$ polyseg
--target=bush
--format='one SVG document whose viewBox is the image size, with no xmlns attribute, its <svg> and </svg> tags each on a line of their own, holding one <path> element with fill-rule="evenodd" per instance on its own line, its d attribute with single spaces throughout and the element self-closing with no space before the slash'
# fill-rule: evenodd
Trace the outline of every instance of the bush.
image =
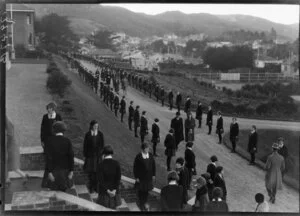
<svg viewBox="0 0 300 216">
<path fill-rule="evenodd" d="M 46 73 L 49 73 L 47 74 L 52 73 L 55 71 L 60 72 L 58 68 L 55 64 L 55 63 L 51 65 L 50 63 L 46 70 Z"/>
<path fill-rule="evenodd" d="M 71 85 L 72 81 L 68 79 L 68 77 L 59 71 L 55 71 L 51 72 L 47 80 L 47 81 L 46 85 L 51 94 L 56 94 L 60 96 L 61 97 L 63 97 L 65 92 L 68 86 L 69 87 Z"/>
<path fill-rule="evenodd" d="M 235 108 L 235 112 L 240 115 L 241 114 L 245 114 L 247 111 L 247 106 L 245 105 L 237 105 Z"/>
</svg>

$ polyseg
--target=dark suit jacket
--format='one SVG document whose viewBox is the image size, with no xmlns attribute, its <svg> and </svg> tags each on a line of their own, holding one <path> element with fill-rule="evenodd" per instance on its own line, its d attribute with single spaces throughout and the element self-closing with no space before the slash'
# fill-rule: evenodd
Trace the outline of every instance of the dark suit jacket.
<svg viewBox="0 0 300 216">
<path fill-rule="evenodd" d="M 138 110 L 135 110 L 134 113 L 134 124 L 138 126 L 140 126 L 140 115 Z"/>
<path fill-rule="evenodd" d="M 227 191 L 225 182 L 223 178 L 221 178 L 217 173 L 214 179 L 214 187 L 218 187 L 222 188 L 223 192 L 223 197 L 226 197 L 227 195 Z"/>
<path fill-rule="evenodd" d="M 142 157 L 142 153 L 138 153 L 134 161 L 133 171 L 134 175 L 134 177 L 139 179 L 142 181 L 152 181 L 152 177 L 155 176 L 156 170 L 155 160 L 154 159 L 152 154 L 150 152 L 149 154 L 149 158 L 151 166 L 147 169 L 143 160 L 144 160 Z"/>
<path fill-rule="evenodd" d="M 185 110 L 184 108 L 185 112 L 186 112 L 190 110 L 191 108 L 191 100 L 187 100 L 185 104 Z"/>
<path fill-rule="evenodd" d="M 160 198 L 161 204 L 161 211 L 180 211 L 183 207 L 183 189 L 181 185 L 168 185 L 164 187 L 163 187 L 161 191 L 161 200 Z"/>
<path fill-rule="evenodd" d="M 248 148 L 248 152 L 257 152 L 257 145 L 258 137 L 257 132 L 253 132 L 255 133 L 250 133 L 249 137 Z M 252 149 L 255 148 L 256 148 L 256 150 Z"/>
<path fill-rule="evenodd" d="M 102 132 L 98 131 L 98 133 L 96 137 L 96 143 L 94 143 L 92 139 L 93 139 L 91 132 L 92 131 L 90 131 L 85 134 L 85 135 L 83 147 L 83 153 L 85 158 L 92 157 L 100 157 L 104 146 L 104 137 Z"/>
<path fill-rule="evenodd" d="M 174 156 L 175 154 L 176 148 L 176 144 L 175 137 L 172 135 L 171 134 L 167 134 L 165 139 L 164 144 L 166 148 L 166 151 L 165 152 L 166 156 Z"/>
<path fill-rule="evenodd" d="M 58 121 L 62 121 L 62 119 L 60 115 L 61 114 L 56 113 L 56 118 L 53 120 L 52 120 L 48 118 L 48 114 L 46 114 L 44 115 L 42 120 L 41 127 L 40 137 L 42 142 L 45 142 L 47 138 L 55 134 L 52 133 L 52 126 L 54 122 Z"/>
<path fill-rule="evenodd" d="M 176 96 L 176 102 L 177 106 L 179 103 L 180 105 L 182 101 L 182 97 L 181 94 L 180 94 Z"/>
<path fill-rule="evenodd" d="M 173 101 L 173 93 L 171 91 L 168 96 L 169 100 L 169 101 Z"/>
<path fill-rule="evenodd" d="M 180 118 L 178 120 L 175 118 L 174 117 L 171 121 L 171 123 L 170 127 L 174 129 L 174 134 L 176 142 L 178 142 L 178 143 L 183 140 L 184 140 L 183 127 L 183 120 L 184 119 Z"/>
<path fill-rule="evenodd" d="M 200 120 L 201 118 L 202 120 L 202 113 L 203 115 L 202 106 L 198 106 L 196 112 L 196 119 Z"/>
<path fill-rule="evenodd" d="M 217 123 L 216 127 L 218 130 L 223 129 L 223 118 L 221 117 L 217 119 Z"/>
<path fill-rule="evenodd" d="M 148 130 L 148 123 L 147 119 L 143 116 L 141 116 L 141 120 L 140 133 L 142 134 L 146 134 Z"/>
<path fill-rule="evenodd" d="M 159 136 L 160 130 L 160 129 L 158 125 L 154 123 L 152 125 L 152 131 L 151 129 L 152 133 L 152 142 L 155 142 L 153 141 L 158 142 L 160 139 L 160 134 Z"/>
<path fill-rule="evenodd" d="M 114 109 L 119 109 L 119 97 L 116 95 L 114 99 Z"/>
<path fill-rule="evenodd" d="M 186 164 L 184 165 L 188 168 L 194 168 L 195 170 L 196 164 L 195 160 L 195 156 L 194 152 L 189 149 L 186 149 L 185 152 L 185 158 Z"/>
<path fill-rule="evenodd" d="M 207 205 L 206 210 L 208 212 L 228 212 L 229 210 L 227 203 L 224 201 L 212 201 Z"/>
<path fill-rule="evenodd" d="M 288 150 L 286 146 L 284 144 L 283 147 L 278 150 L 278 153 L 284 157 L 285 160 L 287 158 L 289 154 L 288 155 Z"/>
<path fill-rule="evenodd" d="M 239 127 L 238 123 L 232 124 L 234 123 L 231 123 L 230 130 L 230 138 L 233 138 L 238 136 L 239 134 Z"/>
<path fill-rule="evenodd" d="M 123 98 L 120 103 L 120 112 L 122 113 L 126 113 L 126 102 Z"/>
<path fill-rule="evenodd" d="M 214 164 L 210 163 L 207 167 L 207 172 L 210 173 L 211 177 L 211 178 L 213 181 L 216 175 L 216 166 Z"/>
<path fill-rule="evenodd" d="M 133 120 L 135 111 L 134 108 L 130 105 L 128 109 L 129 114 L 129 118 Z"/>
<path fill-rule="evenodd" d="M 209 125 L 213 125 L 213 113 L 211 109 L 210 111 L 208 111 L 207 115 L 207 119 L 206 124 Z"/>
</svg>

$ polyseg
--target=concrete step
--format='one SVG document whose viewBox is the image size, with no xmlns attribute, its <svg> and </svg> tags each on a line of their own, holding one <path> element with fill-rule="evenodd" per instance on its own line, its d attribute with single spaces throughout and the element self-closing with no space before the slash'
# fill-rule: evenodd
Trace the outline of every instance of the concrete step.
<svg viewBox="0 0 300 216">
<path fill-rule="evenodd" d="M 78 194 L 78 198 L 79 197 L 88 201 L 93 202 L 93 201 L 89 193 L 85 193 L 81 194 Z"/>
<path fill-rule="evenodd" d="M 119 207 L 118 205 L 116 209 L 118 210 L 116 211 L 130 211 L 128 206 L 126 202 L 122 197 L 121 199 L 121 204 Z"/>
<path fill-rule="evenodd" d="M 79 194 L 82 194 L 89 193 L 88 189 L 86 185 L 75 185 L 76 192 Z"/>
<path fill-rule="evenodd" d="M 136 202 L 130 202 L 132 203 L 127 203 L 129 210 L 130 211 L 141 211 Z"/>
</svg>

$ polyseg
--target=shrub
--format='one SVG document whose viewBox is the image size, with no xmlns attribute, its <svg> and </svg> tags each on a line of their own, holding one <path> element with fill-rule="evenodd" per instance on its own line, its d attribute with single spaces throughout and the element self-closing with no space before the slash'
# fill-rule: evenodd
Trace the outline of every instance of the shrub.
<svg viewBox="0 0 300 216">
<path fill-rule="evenodd" d="M 59 70 L 57 66 L 54 64 L 56 63 L 52 64 L 52 66 L 50 63 L 46 70 L 46 74 L 47 72 L 49 74 L 54 72 L 55 71 L 59 72 Z"/>
<path fill-rule="evenodd" d="M 68 77 L 59 71 L 54 71 L 52 72 L 51 72 L 47 80 L 47 81 L 46 85 L 51 94 L 56 94 L 60 96 L 61 97 L 63 97 L 66 90 L 71 84 L 72 83 L 71 80 L 68 79 Z"/>
<path fill-rule="evenodd" d="M 256 109 L 256 113 L 260 115 L 263 115 L 268 114 L 266 113 L 270 111 L 269 108 L 268 104 L 263 104 L 259 105 Z"/>
<path fill-rule="evenodd" d="M 245 105 L 237 105 L 235 108 L 235 112 L 240 115 L 241 114 L 245 114 L 247 111 L 247 106 Z"/>
</svg>

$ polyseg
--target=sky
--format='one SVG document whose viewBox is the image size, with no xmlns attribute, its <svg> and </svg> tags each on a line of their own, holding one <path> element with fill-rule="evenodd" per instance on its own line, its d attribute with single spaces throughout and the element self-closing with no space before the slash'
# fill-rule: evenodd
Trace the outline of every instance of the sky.
<svg viewBox="0 0 300 216">
<path fill-rule="evenodd" d="M 283 4 L 279 5 L 271 4 L 266 5 L 260 4 L 196 4 L 135 4 L 102 4 L 109 6 L 117 6 L 125 8 L 134 12 L 138 12 L 147 14 L 154 15 L 168 11 L 180 11 L 187 14 L 196 13 L 207 13 L 219 15 L 238 14 L 248 15 L 255 16 L 267 19 L 274 22 L 284 24 L 293 24 L 299 22 L 299 5 L 287 5 Z"/>
</svg>

